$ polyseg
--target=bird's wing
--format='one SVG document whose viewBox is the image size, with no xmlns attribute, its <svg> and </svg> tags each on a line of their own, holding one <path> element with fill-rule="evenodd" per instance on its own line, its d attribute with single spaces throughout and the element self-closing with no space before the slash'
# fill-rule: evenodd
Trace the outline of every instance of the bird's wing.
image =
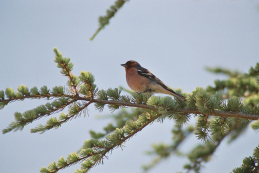
<svg viewBox="0 0 259 173">
<path fill-rule="evenodd" d="M 150 79 L 150 80 L 155 82 L 160 85 L 164 88 L 167 89 L 168 87 L 158 78 L 152 73 L 148 70 L 142 67 L 138 67 L 137 70 L 137 71 L 139 75 L 147 78 Z"/>
<path fill-rule="evenodd" d="M 169 88 L 158 78 L 148 70 L 142 67 L 138 67 L 137 70 L 137 71 L 139 75 L 147 78 L 159 85 L 163 87 L 164 89 L 168 91 L 174 96 L 179 98 L 183 100 L 185 100 L 187 99 L 183 96 L 175 92 L 171 89 Z"/>
</svg>

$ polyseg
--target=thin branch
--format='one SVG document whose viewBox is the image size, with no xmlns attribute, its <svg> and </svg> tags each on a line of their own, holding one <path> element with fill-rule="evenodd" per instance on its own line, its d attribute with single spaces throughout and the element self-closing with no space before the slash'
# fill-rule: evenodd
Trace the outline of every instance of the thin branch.
<svg viewBox="0 0 259 173">
<path fill-rule="evenodd" d="M 44 113 L 41 113 L 37 114 L 37 117 L 31 117 L 30 119 L 26 118 L 28 119 L 23 119 L 19 120 L 19 126 L 15 125 L 15 126 L 11 123 L 7 128 L 3 130 L 3 134 L 4 134 L 13 130 L 15 131 L 19 129 L 23 129 L 24 126 L 30 124 L 28 123 L 32 123 L 32 122 L 41 118 L 47 115 L 52 115 L 50 114 L 57 113 L 59 111 L 61 111 L 67 106 L 74 102 L 75 102 L 75 100 L 71 100 L 69 101 L 61 106 L 62 107 L 55 108 Z"/>
<path fill-rule="evenodd" d="M 66 97 L 74 99 L 75 96 L 74 95 L 60 94 L 47 94 L 45 95 L 32 95 L 24 96 L 21 98 L 11 98 L 3 100 L 0 100 L 0 103 L 4 102 L 8 104 L 10 102 L 20 100 L 27 99 L 25 98 L 32 99 L 36 99 L 45 98 L 49 99 L 53 97 L 54 98 L 59 98 L 63 96 Z"/>
<path fill-rule="evenodd" d="M 109 20 L 113 17 L 114 17 L 114 16 L 117 12 L 124 4 L 124 3 L 128 1 L 129 0 L 117 0 L 115 3 L 115 5 L 111 6 L 110 9 L 107 10 L 107 14 L 108 15 L 99 17 L 99 25 L 100 25 L 99 27 L 90 39 L 92 41 L 95 37 L 105 26 L 109 24 Z"/>
<path fill-rule="evenodd" d="M 22 99 L 29 98 L 33 99 L 44 98 L 59 97 L 63 96 L 65 97 L 72 98 L 76 101 L 79 100 L 88 101 L 92 101 L 93 103 L 112 104 L 110 105 L 124 106 L 141 108 L 157 111 L 157 108 L 153 106 L 144 104 L 139 104 L 126 102 L 116 101 L 106 100 L 94 99 L 87 97 L 82 97 L 80 96 L 76 97 L 72 95 L 62 94 L 52 95 L 54 94 L 50 94 L 46 95 L 40 95 L 28 96 L 24 96 Z M 253 114 L 247 114 L 240 112 L 234 113 L 236 112 L 219 111 L 213 110 L 215 111 L 211 113 L 210 116 L 220 116 L 224 118 L 230 117 L 239 118 L 250 120 L 255 120 L 259 119 L 259 115 Z M 187 114 L 203 114 L 203 113 L 195 109 L 186 108 L 182 109 L 179 109 L 178 112 L 181 112 Z M 22 100 L 20 99 L 15 98 L 13 99 L 1 100 L 0 103 L 2 102 L 6 102 L 8 103 L 12 101 L 18 100 Z"/>
<path fill-rule="evenodd" d="M 220 144 L 225 138 L 227 136 L 238 126 L 239 122 L 240 121 L 236 121 L 234 125 L 230 128 L 228 132 L 223 135 L 222 135 L 220 139 L 216 140 L 217 143 L 209 154 L 209 155 L 213 155 L 216 150 L 219 146 Z M 199 168 L 200 168 L 203 161 L 204 161 L 203 159 L 201 160 L 197 160 L 195 161 L 193 166 L 186 171 L 188 172 L 196 168 L 198 164 Z"/>
<path fill-rule="evenodd" d="M 66 71 L 67 72 L 67 76 L 68 76 L 70 81 L 71 81 L 73 87 L 76 94 L 77 96 L 78 94 L 78 92 L 76 88 L 76 85 L 72 79 L 72 75 L 68 69 L 67 70 L 67 65 L 65 63 L 61 63 L 61 64 Z"/>
<path fill-rule="evenodd" d="M 92 102 L 93 101 L 89 101 L 88 103 L 79 109 L 77 113 L 73 114 L 70 116 L 61 121 L 59 121 L 58 125 L 60 125 L 65 122 L 66 122 L 70 119 L 73 118 L 73 117 L 84 109 L 88 107 Z M 53 125 L 53 127 L 54 127 L 54 126 Z M 52 127 L 51 126 L 51 128 L 52 128 Z"/>
<path fill-rule="evenodd" d="M 251 120 L 255 120 L 259 119 L 259 115 L 251 114 L 246 114 L 241 112 L 235 113 L 236 112 L 219 111 L 215 111 L 211 114 L 209 115 L 214 116 L 229 117 L 239 118 Z M 142 108 L 151 110 L 156 111 L 157 111 L 157 108 L 153 106 L 144 104 L 129 103 L 125 102 L 115 101 L 105 100 L 93 99 L 93 102 L 98 103 L 115 105 L 120 106 L 125 106 Z M 203 113 L 195 109 L 186 108 L 182 109 L 179 109 L 178 112 L 186 113 L 191 114 L 203 114 Z M 78 100 L 84 100 L 89 101 L 92 99 L 90 98 L 85 98 L 79 97 Z M 168 111 L 170 111 L 169 109 Z"/>
<path fill-rule="evenodd" d="M 36 128 L 32 130 L 36 130 L 32 132 L 34 133 L 38 132 L 42 132 L 42 133 L 46 131 L 47 130 L 49 130 L 57 126 L 61 126 L 61 125 L 74 117 L 75 117 L 75 115 L 79 114 L 82 110 L 88 107 L 92 102 L 90 100 L 87 104 L 77 110 L 79 112 L 69 115 L 71 116 L 68 116 L 64 119 L 55 123 L 56 124 L 48 125 L 50 126 L 46 125 L 44 128 L 44 130 L 39 130 Z"/>
<path fill-rule="evenodd" d="M 115 147 L 120 146 L 127 140 L 133 136 L 155 120 L 155 119 L 159 118 L 162 114 L 160 115 L 151 117 L 145 124 L 142 124 L 142 126 L 126 137 L 122 137 L 121 141 L 119 143 L 115 143 L 115 144 L 109 147 L 102 151 L 104 152 L 100 155 L 99 159 L 94 162 L 93 163 L 91 166 L 92 167 L 104 158 L 107 153 L 114 149 Z M 89 157 L 93 156 L 94 155 L 101 154 L 99 153 L 95 153 L 95 154 L 88 156 L 82 157 L 78 159 L 72 163 L 69 164 L 63 167 L 59 168 L 57 168 L 54 172 L 53 170 L 53 173 L 65 168 L 70 166 L 76 163 L 86 159 Z M 90 169 L 86 170 L 83 171 L 86 172 Z M 51 171 L 48 172 L 51 172 L 52 173 Z"/>
</svg>

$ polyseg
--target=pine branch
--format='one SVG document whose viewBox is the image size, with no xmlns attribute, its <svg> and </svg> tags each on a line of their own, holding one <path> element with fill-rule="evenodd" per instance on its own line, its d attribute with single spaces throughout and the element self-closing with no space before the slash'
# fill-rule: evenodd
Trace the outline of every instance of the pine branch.
<svg viewBox="0 0 259 173">
<path fill-rule="evenodd" d="M 199 172 L 201 168 L 201 164 L 208 161 L 211 155 L 213 155 L 216 150 L 219 146 L 220 144 L 223 140 L 224 139 L 237 128 L 240 122 L 237 119 L 235 122 L 229 130 L 224 134 L 217 138 L 213 140 L 207 141 L 205 145 L 199 145 L 192 150 L 188 155 L 188 157 L 191 162 L 191 164 L 188 164 L 184 165 L 184 168 L 188 170 L 186 171 L 189 172 L 192 170 L 196 172 Z"/>
<path fill-rule="evenodd" d="M 149 164 L 145 165 L 142 166 L 145 172 L 148 171 L 160 163 L 160 162 L 174 154 L 175 154 L 178 156 L 183 156 L 183 154 L 179 151 L 179 147 L 186 139 L 189 135 L 193 134 L 193 132 L 194 128 L 191 126 L 186 127 L 188 128 L 182 129 L 179 125 L 175 125 L 175 126 L 172 131 L 173 135 L 173 143 L 169 145 L 161 143 L 159 144 L 153 144 L 152 146 L 153 150 L 151 151 L 145 152 L 149 155 L 157 155 L 157 157 L 153 159 L 152 160 Z"/>
<path fill-rule="evenodd" d="M 6 105 L 14 101 L 28 99 L 38 99 L 45 98 L 49 100 L 51 98 L 59 98 L 61 97 L 72 98 L 73 100 L 74 96 L 72 95 L 64 94 L 64 90 L 62 86 L 58 87 L 57 86 L 52 89 L 52 91 L 45 86 L 41 87 L 39 92 L 37 88 L 38 87 L 33 87 L 29 92 L 29 89 L 24 85 L 20 85 L 22 86 L 18 86 L 18 92 L 17 90 L 16 94 L 12 88 L 7 88 L 5 92 L 4 91 L 0 91 L 0 109 L 4 108 Z M 6 94 L 6 98 L 5 96 Z"/>
<path fill-rule="evenodd" d="M 139 132 L 148 125 L 153 122 L 163 114 L 159 115 L 152 111 L 151 113 L 146 113 L 145 115 L 139 116 L 139 117 L 136 121 L 132 121 L 127 123 L 120 129 L 116 129 L 116 131 L 110 135 L 106 136 L 106 141 L 99 141 L 99 143 L 104 143 L 108 145 L 108 147 L 102 146 L 101 148 L 98 143 L 98 140 L 90 141 L 86 144 L 88 146 L 83 148 L 81 151 L 92 149 L 96 149 L 96 152 L 91 152 L 94 154 L 89 154 L 89 151 L 86 156 L 80 157 L 79 157 L 71 162 L 72 163 L 67 163 L 67 161 L 64 161 L 68 164 L 64 164 L 64 165 L 52 170 L 45 168 L 45 167 L 41 169 L 41 172 L 50 172 L 48 173 L 56 172 L 61 169 L 63 169 L 74 164 L 83 160 L 87 159 L 89 159 L 85 161 L 89 163 L 90 164 L 86 164 L 82 163 L 82 170 L 77 170 L 83 173 L 86 172 L 94 166 L 102 161 L 106 154 L 113 150 L 115 148 L 121 146 L 127 140 L 132 137 Z M 90 159 L 94 156 L 99 156 L 93 160 Z"/>
<path fill-rule="evenodd" d="M 61 74 L 65 74 L 63 75 L 68 76 L 69 80 L 68 84 L 70 87 L 71 85 L 74 90 L 75 95 L 78 95 L 77 86 L 79 82 L 78 77 L 73 75 L 72 76 L 73 63 L 70 62 L 70 58 L 66 58 L 62 56 L 62 54 L 56 49 L 58 48 L 54 48 L 54 52 L 56 56 L 55 57 L 54 62 L 58 63 L 57 64 L 57 67 L 62 69 L 61 72 Z"/>
<path fill-rule="evenodd" d="M 26 112 L 22 114 L 18 112 L 15 113 L 15 117 L 16 121 L 12 122 L 7 128 L 2 130 L 3 134 L 7 133 L 13 130 L 15 131 L 23 129 L 25 125 L 27 125 L 32 122 L 41 118 L 47 115 L 50 115 L 59 111 L 61 111 L 66 107 L 71 104 L 75 102 L 75 100 L 70 100 L 70 101 L 60 98 L 60 99 L 62 103 L 61 105 L 56 107 L 52 107 L 51 105 L 55 105 L 54 104 L 59 102 L 55 101 L 52 104 L 48 103 L 45 105 L 40 106 L 34 109 L 27 111 Z"/>
<path fill-rule="evenodd" d="M 233 71 L 219 67 L 213 68 L 206 67 L 205 69 L 210 72 L 217 74 L 221 74 L 219 73 L 227 75 L 230 77 L 236 77 L 240 74 L 241 74 L 240 72 L 236 70 L 234 71 Z"/>
<path fill-rule="evenodd" d="M 21 100 L 22 102 L 25 99 L 41 99 L 45 98 L 49 100 L 49 99 L 54 98 L 59 98 L 63 96 L 67 98 L 69 98 L 73 99 L 75 97 L 74 95 L 62 94 L 46 94 L 41 95 L 30 95 L 24 96 L 21 98 L 15 98 L 15 97 L 7 99 L 1 100 L 0 99 L 0 103 L 5 103 L 6 106 L 7 104 L 12 102 Z"/>
<path fill-rule="evenodd" d="M 117 94 L 121 93 L 117 90 L 112 90 L 110 88 L 108 94 L 101 90 L 98 96 L 105 98 L 105 100 L 78 97 L 79 100 L 86 100 L 101 104 L 103 105 L 108 104 L 117 106 L 117 108 L 127 106 L 143 108 L 146 110 L 144 117 L 140 116 L 138 120 L 134 121 L 127 121 L 124 127 L 120 129 L 116 129 L 115 132 L 110 135 L 108 135 L 104 141 L 99 141 L 91 142 L 91 145 L 87 145 L 87 147 L 83 147 L 82 151 L 91 149 L 93 152 L 86 152 L 85 156 L 81 156 L 73 157 L 72 161 L 65 161 L 66 164 L 60 166 L 52 169 L 42 168 L 42 172 L 51 172 L 59 170 L 83 160 L 87 160 L 82 164 L 82 170 L 78 170 L 77 172 L 85 172 L 91 168 L 96 164 L 101 162 L 108 152 L 119 146 L 128 139 L 142 129 L 147 125 L 152 122 L 156 119 L 162 121 L 166 117 L 171 118 L 176 115 L 185 111 L 192 111 L 188 113 L 192 113 L 195 112 L 203 114 L 202 110 L 192 109 L 185 109 L 180 106 L 183 103 L 178 103 L 173 100 L 169 97 L 162 98 L 158 97 L 153 97 L 149 98 L 148 103 L 149 105 L 145 104 L 127 103 L 119 101 L 113 101 L 115 100 L 119 100 L 120 96 Z M 214 112 L 213 116 L 220 116 L 220 112 L 222 117 L 228 117 L 224 113 L 228 114 L 229 112 L 216 111 L 212 111 L 209 108 L 209 112 Z M 144 101 L 141 98 L 145 100 L 145 97 L 142 95 L 135 95 L 135 99 L 133 101 L 141 103 Z M 228 109 L 235 110 L 239 110 L 239 107 L 231 105 L 233 106 Z M 235 111 L 233 115 L 235 116 L 242 117 L 242 116 L 238 116 L 239 113 Z M 199 163 L 195 162 L 194 166 L 199 168 Z M 249 117 L 249 113 L 245 116 L 243 114 L 243 118 L 245 117 Z M 137 123 L 139 122 L 144 120 L 145 123 Z M 107 100 L 110 96 L 112 100 Z M 187 99 L 187 102 L 191 102 L 191 100 Z M 210 150 L 209 152 L 211 153 L 215 152 Z M 234 103 L 238 104 L 238 102 L 232 102 Z M 149 110 L 152 113 L 148 113 Z M 213 148 L 215 145 L 213 143 Z M 256 118 L 258 118 L 256 114 Z M 90 154 L 94 153 L 94 155 Z"/>
<path fill-rule="evenodd" d="M 116 94 L 117 91 L 108 90 L 111 98 L 114 97 L 114 100 L 109 100 L 93 99 L 94 91 L 92 91 L 96 86 L 90 83 L 90 86 L 80 90 L 80 92 L 87 95 L 89 91 L 89 97 L 84 97 L 76 95 L 73 96 L 65 94 L 60 94 L 64 97 L 74 98 L 73 100 L 64 105 L 60 105 L 56 108 L 52 109 L 48 112 L 40 112 L 40 114 L 31 116 L 29 118 L 23 119 L 19 118 L 18 123 L 13 123 L 6 129 L 2 132 L 6 133 L 12 130 L 19 130 L 23 129 L 23 127 L 29 123 L 33 122 L 33 121 L 46 115 L 50 115 L 52 113 L 62 109 L 72 103 L 76 101 L 92 101 L 89 103 L 96 103 L 104 105 L 106 104 L 111 105 L 116 109 L 120 107 L 124 107 L 126 106 L 131 107 L 135 107 L 147 109 L 155 111 L 159 111 L 159 107 L 167 108 L 162 104 L 161 106 L 142 104 L 137 104 L 143 102 L 142 100 L 147 103 L 147 98 L 142 95 L 134 95 L 135 99 L 133 101 L 136 103 L 124 102 L 120 101 L 119 97 L 119 93 Z M 246 119 L 251 120 L 257 120 L 259 117 L 259 115 L 253 114 L 249 114 L 241 112 L 238 112 L 239 108 L 237 106 L 233 106 L 239 104 L 237 99 L 230 99 L 229 104 L 233 107 L 225 108 L 233 111 L 234 112 L 226 111 L 219 111 L 212 109 L 214 107 L 207 108 L 203 110 L 205 108 L 198 110 L 197 108 L 182 108 L 178 110 L 178 113 L 189 114 L 204 114 L 204 111 L 210 114 L 207 115 L 216 116 L 220 116 L 224 118 L 231 117 Z M 45 95 L 24 95 L 21 99 L 30 98 L 42 98 L 42 97 L 46 98 L 61 96 L 59 95 L 49 93 Z M 11 97 L 8 99 L 2 99 L 0 102 L 7 103 L 11 101 L 18 100 L 22 97 Z M 166 111 L 171 112 L 175 110 L 174 106 L 173 109 L 168 108 Z M 199 103 L 199 99 L 196 99 L 197 103 L 195 107 L 200 107 Z M 188 100 L 187 103 L 192 107 L 192 100 Z M 88 80 L 90 76 L 85 75 L 85 80 Z M 57 125 L 55 122 L 52 127 L 57 127 Z M 84 76 L 84 72 L 82 72 L 82 76 Z M 196 98 L 200 98 L 198 94 Z M 179 117 L 184 117 L 183 115 Z M 203 102 L 201 105 L 203 106 Z M 239 105 L 239 107 L 241 106 L 243 105 Z M 83 81 L 83 77 L 82 78 Z"/>
<path fill-rule="evenodd" d="M 135 109 L 131 108 L 133 109 L 121 109 L 118 113 L 104 116 L 99 116 L 96 118 L 110 118 L 114 120 L 115 125 L 112 123 L 110 123 L 102 129 L 105 131 L 104 133 L 100 132 L 99 133 L 92 130 L 89 132 L 91 136 L 91 138 L 95 139 L 99 139 L 102 138 L 107 135 L 111 133 L 117 128 L 121 128 L 125 125 L 126 121 L 130 120 L 134 120 L 138 118 L 138 117 L 143 111 L 140 109 Z"/>
<path fill-rule="evenodd" d="M 251 76 L 255 77 L 259 75 L 259 63 L 256 63 L 255 67 L 253 68 L 252 66 L 250 69 L 248 75 Z"/>
<path fill-rule="evenodd" d="M 219 116 L 227 118 L 228 117 L 240 118 L 242 119 L 255 120 L 259 119 L 259 115 L 253 114 L 248 114 L 240 112 L 236 112 L 220 111 L 215 110 L 209 115 L 214 116 Z M 104 104 L 121 106 L 126 107 L 124 106 L 133 107 L 142 108 L 151 110 L 156 111 L 159 109 L 154 106 L 149 105 L 145 104 L 127 103 L 119 101 L 102 100 L 98 99 L 93 99 L 93 102 L 96 103 L 100 103 Z M 190 108 L 182 108 L 184 109 L 180 109 L 177 111 L 186 114 L 202 114 L 202 112 L 198 110 Z M 79 97 L 78 100 L 84 100 L 89 101 L 92 99 L 88 98 L 85 98 Z M 171 111 L 170 109 L 167 111 Z"/>
<path fill-rule="evenodd" d="M 125 106 L 132 107 L 142 108 L 151 110 L 156 111 L 160 110 L 154 106 L 143 104 L 130 103 L 118 101 L 106 100 L 95 99 L 78 96 L 77 97 L 69 95 L 64 95 L 62 96 L 73 98 L 73 100 L 62 106 L 58 108 L 56 108 L 49 112 L 42 114 L 40 114 L 25 121 L 20 121 L 20 123 L 24 125 L 20 126 L 21 128 L 16 129 L 17 125 L 16 123 L 14 127 L 14 125 L 4 130 L 4 134 L 12 130 L 19 129 L 21 129 L 26 125 L 46 115 L 50 115 L 50 114 L 59 110 L 61 110 L 70 104 L 76 101 L 90 101 L 89 104 L 92 103 L 97 103 L 120 106 L 125 107 Z M 237 112 L 219 111 L 215 110 L 209 115 L 214 116 L 220 116 L 224 118 L 231 117 L 244 119 L 251 120 L 257 120 L 259 117 L 259 115 L 242 113 L 243 112 Z M 183 108 L 178 110 L 179 113 L 188 114 L 203 114 L 202 112 L 196 109 L 188 108 Z M 57 95 L 49 94 L 47 95 L 39 95 L 38 98 L 44 98 L 57 97 Z M 14 98 L 9 99 L 0 101 L 1 102 L 8 102 L 16 100 L 18 100 Z M 37 96 L 26 96 L 23 98 L 37 98 Z M 167 111 L 173 111 L 169 109 L 168 109 Z M 73 117 L 72 115 L 69 119 Z M 53 123 L 53 127 L 55 126 Z M 61 121 L 64 122 L 66 121 Z"/>
<path fill-rule="evenodd" d="M 75 103 L 74 108 L 71 109 L 69 114 L 67 115 L 66 116 L 63 112 L 60 116 L 58 121 L 56 118 L 51 118 L 47 123 L 45 126 L 40 124 L 38 127 L 31 129 L 31 133 L 34 133 L 39 132 L 43 133 L 47 130 L 49 130 L 53 128 L 57 128 L 61 126 L 64 123 L 73 118 L 77 115 L 81 113 L 80 112 L 88 107 L 92 102 L 93 101 L 89 101 L 88 103 L 81 107 L 76 104 Z"/>
<path fill-rule="evenodd" d="M 216 73 L 221 73 L 229 75 L 229 79 L 223 80 L 215 80 L 215 87 L 209 86 L 207 87 L 207 91 L 211 93 L 215 93 L 217 91 L 223 91 L 226 93 L 224 97 L 225 98 L 229 98 L 229 96 L 234 96 L 243 97 L 246 99 L 252 96 L 256 96 L 258 99 L 259 84 L 258 75 L 259 63 L 257 63 L 255 67 L 251 67 L 248 74 L 244 73 L 244 75 L 237 71 L 233 72 L 229 70 L 220 68 L 207 68 L 207 70 Z"/>
<path fill-rule="evenodd" d="M 105 12 L 107 13 L 106 16 L 100 16 L 99 19 L 99 27 L 94 34 L 90 39 L 91 40 L 93 40 L 98 33 L 107 25 L 109 24 L 109 20 L 113 17 L 124 4 L 126 2 L 130 0 L 118 0 L 114 3 L 116 4 L 112 6 Z"/>
<path fill-rule="evenodd" d="M 242 172 L 247 173 L 245 172 L 254 173 L 259 173 L 259 146 L 258 146 L 254 149 L 253 156 L 250 156 L 243 159 L 243 163 L 242 166 L 241 166 L 237 168 L 233 169 L 231 173 L 238 173 Z"/>
</svg>

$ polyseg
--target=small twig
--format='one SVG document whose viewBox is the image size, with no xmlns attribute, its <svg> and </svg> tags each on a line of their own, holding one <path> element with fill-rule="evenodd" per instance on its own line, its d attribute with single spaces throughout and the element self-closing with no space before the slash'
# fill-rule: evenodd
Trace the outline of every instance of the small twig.
<svg viewBox="0 0 259 173">
<path fill-rule="evenodd" d="M 72 79 L 72 75 L 68 69 L 67 68 L 66 64 L 61 63 L 61 64 L 68 74 L 67 76 L 68 76 L 70 81 L 71 81 L 73 87 L 76 94 L 77 96 L 78 94 L 78 92 L 76 88 L 76 84 L 74 83 Z"/>
<path fill-rule="evenodd" d="M 223 117 L 222 121 L 222 125 L 225 121 L 225 117 Z"/>
<path fill-rule="evenodd" d="M 205 122 L 207 123 L 207 120 L 209 115 L 207 114 L 205 118 Z"/>
</svg>

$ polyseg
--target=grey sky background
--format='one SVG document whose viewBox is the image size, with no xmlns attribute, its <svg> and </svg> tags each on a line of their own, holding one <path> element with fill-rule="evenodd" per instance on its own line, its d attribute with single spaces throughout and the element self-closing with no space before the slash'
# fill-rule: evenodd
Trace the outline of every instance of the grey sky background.
<svg viewBox="0 0 259 173">
<path fill-rule="evenodd" d="M 73 1 L 50 0 L 40 1 L 25 0 L 21 1 L 3 0 L 0 3 L 0 65 L 0 90 L 4 90 L 8 87 L 15 89 L 23 83 L 30 88 L 35 86 L 39 88 L 46 85 L 50 88 L 57 86 L 65 86 L 67 78 L 61 75 L 54 61 L 53 47 L 57 47 L 64 57 L 70 57 L 75 66 L 73 72 L 76 76 L 83 70 L 93 72 L 99 89 L 115 88 L 121 86 L 128 88 L 125 78 L 125 70 L 119 65 L 129 60 L 136 60 L 144 67 L 149 69 L 167 85 L 174 88 L 182 88 L 183 92 L 191 92 L 197 87 L 206 87 L 213 84 L 214 79 L 224 79 L 225 77 L 211 74 L 205 71 L 204 67 L 214 67 L 219 66 L 246 72 L 259 60 L 259 0 L 240 0 L 236 1 L 216 0 L 187 0 L 183 1 L 171 0 L 160 1 L 156 0 L 140 0 L 127 2 L 111 21 L 109 25 L 97 35 L 93 41 L 88 41 L 98 27 L 98 17 L 105 14 L 106 10 L 113 4 L 115 0 Z M 101 131 L 104 126 L 112 120 L 106 119 L 96 119 L 95 115 L 106 115 L 111 114 L 107 108 L 100 114 L 92 104 L 89 109 L 89 116 L 77 118 L 63 125 L 58 130 L 50 130 L 43 134 L 30 134 L 30 129 L 46 122 L 50 117 L 43 118 L 25 127 L 23 131 L 5 134 L 0 136 L 0 173 L 25 173 L 38 172 L 43 165 L 47 167 L 49 163 L 78 150 L 86 139 L 90 139 L 89 130 Z M 113 151 L 108 160 L 104 159 L 104 164 L 94 168 L 89 172 L 137 173 L 141 172 L 141 165 L 149 162 L 151 159 L 143 153 L 151 148 L 151 143 L 166 142 L 171 142 L 171 130 L 174 124 L 173 120 L 167 120 L 163 123 L 156 122 L 150 125 L 124 144 L 123 151 L 119 148 Z M 234 168 L 241 165 L 244 157 L 252 155 L 254 149 L 258 144 L 258 133 L 249 128 L 237 141 L 229 145 L 225 139 L 213 157 L 211 162 L 206 165 L 202 172 L 216 173 L 221 172 L 229 172 Z M 14 119 L 14 112 L 24 112 L 48 101 L 46 100 L 28 100 L 11 103 L 0 111 L 0 124 L 1 130 L 9 125 Z M 151 173 L 160 172 L 167 173 L 183 171 L 182 166 L 189 161 L 183 158 L 171 157 L 151 171 Z M 193 135 L 180 147 L 184 151 L 189 151 L 199 142 Z M 80 163 L 60 172 L 65 173 L 73 171 L 80 167 Z"/>
</svg>

